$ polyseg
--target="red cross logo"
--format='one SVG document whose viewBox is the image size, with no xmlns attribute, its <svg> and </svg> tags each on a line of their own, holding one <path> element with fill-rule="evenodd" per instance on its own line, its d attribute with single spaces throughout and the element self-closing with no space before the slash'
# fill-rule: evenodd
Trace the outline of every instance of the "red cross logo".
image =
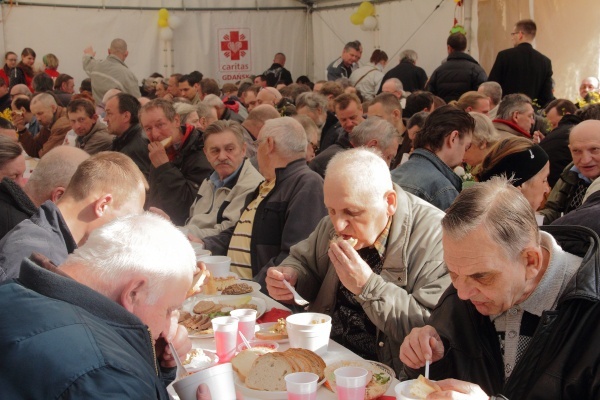
<svg viewBox="0 0 600 400">
<path fill-rule="evenodd" d="M 238 31 L 230 31 L 229 33 L 224 35 L 223 39 L 220 43 L 221 47 L 221 51 L 225 51 L 224 55 L 232 60 L 240 60 L 240 57 L 246 56 L 246 50 L 248 50 L 248 43 L 244 34 L 240 35 Z"/>
</svg>

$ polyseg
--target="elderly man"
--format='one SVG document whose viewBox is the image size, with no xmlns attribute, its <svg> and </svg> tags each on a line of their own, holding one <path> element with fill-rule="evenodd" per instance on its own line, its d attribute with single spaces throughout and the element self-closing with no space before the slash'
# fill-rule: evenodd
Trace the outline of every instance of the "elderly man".
<svg viewBox="0 0 600 400">
<path fill-rule="evenodd" d="M 311 168 L 323 177 L 328 163 L 335 154 L 352 146 L 349 140 L 349 135 L 355 127 L 364 121 L 361 102 L 357 96 L 353 94 L 342 94 L 335 98 L 335 112 L 344 133 L 330 146 L 320 152 L 310 163 Z"/>
<path fill-rule="evenodd" d="M 65 191 L 56 204 L 47 200 L 31 218 L 20 223 L 0 241 L 0 281 L 17 277 L 21 260 L 35 251 L 44 255 L 57 265 L 63 262 L 69 254 L 85 242 L 93 230 L 120 216 L 143 212 L 147 183 L 138 168 L 127 156 L 113 152 L 103 152 L 91 157 L 80 164 Z"/>
<path fill-rule="evenodd" d="M 384 119 L 394 126 L 399 134 L 400 144 L 397 149 L 396 155 L 390 164 L 390 168 L 393 169 L 398 166 L 404 154 L 410 153 L 412 146 L 412 141 L 409 137 L 402 116 L 402 107 L 398 97 L 391 93 L 382 92 L 382 93 L 376 96 L 369 104 L 367 113 L 368 117 L 379 117 Z"/>
<path fill-rule="evenodd" d="M 204 104 L 214 108 L 216 111 L 218 121 L 219 120 L 232 120 L 240 123 L 244 122 L 244 118 L 224 105 L 223 101 L 216 95 L 214 94 L 207 94 L 202 102 Z"/>
<path fill-rule="evenodd" d="M 38 134 L 40 130 L 40 126 L 39 122 L 36 118 L 31 111 L 30 107 L 31 99 L 26 95 L 20 94 L 12 97 L 11 110 L 12 121 L 14 125 L 20 124 L 24 124 L 28 131 L 34 136 Z"/>
<path fill-rule="evenodd" d="M 101 104 L 104 95 L 109 89 L 116 88 L 137 98 L 141 97 L 138 80 L 131 70 L 125 65 L 125 60 L 128 56 L 127 43 L 122 39 L 117 39 L 113 39 L 108 50 L 108 55 L 106 59 L 101 61 L 94 59 L 96 53 L 91 46 L 84 49 L 83 64 L 84 71 L 91 79 L 93 97 L 97 104 Z"/>
<path fill-rule="evenodd" d="M 384 119 L 376 116 L 372 116 L 353 129 L 349 136 L 349 140 L 351 147 L 356 148 L 360 147 L 373 148 L 380 152 L 382 157 L 389 167 L 397 152 L 400 137 L 395 127 Z"/>
<path fill-rule="evenodd" d="M 306 160 L 309 164 L 315 157 L 319 149 L 318 145 L 320 138 L 320 132 L 317 126 L 311 118 L 305 115 L 296 115 L 292 117 L 301 123 L 306 133 L 308 143 L 306 150 Z"/>
<path fill-rule="evenodd" d="M 311 118 L 321 132 L 327 121 L 328 115 L 328 99 L 324 96 L 318 93 L 310 92 L 304 92 L 297 96 L 295 104 L 296 108 L 298 114 L 307 116 Z"/>
<path fill-rule="evenodd" d="M 263 180 L 262 176 L 245 157 L 246 153 L 246 146 L 241 126 L 236 121 L 217 121 L 207 127 L 203 134 L 204 146 L 204 152 L 208 161 L 215 170 L 208 179 L 204 180 L 197 193 L 195 201 L 191 208 L 190 217 L 185 226 L 180 229 L 184 232 L 198 238 L 216 235 L 236 224 L 245 205 L 246 197 L 252 194 Z"/>
<path fill-rule="evenodd" d="M 434 110 L 427 118 L 421 131 L 418 132 L 413 143 L 415 148 L 408 161 L 392 171 L 392 179 L 405 190 L 429 202 L 442 210 L 447 209 L 452 203 L 462 189 L 462 179 L 454 173 L 453 168 L 462 164 L 465 152 L 470 147 L 472 135 L 475 125 L 475 121 L 468 113 L 453 106 L 443 106 Z"/>
<path fill-rule="evenodd" d="M 398 100 L 402 99 L 403 93 L 403 87 L 402 83 L 399 79 L 395 78 L 391 78 L 382 83 L 381 89 L 381 93 L 390 93 L 394 95 Z"/>
<path fill-rule="evenodd" d="M 272 105 L 263 105 L 257 106 L 250 111 L 247 117 L 241 125 L 244 131 L 244 137 L 246 144 L 246 155 L 248 159 L 253 159 L 256 155 L 256 140 L 260 131 L 264 125 L 266 121 L 280 117 L 279 113 Z"/>
<path fill-rule="evenodd" d="M 365 149 L 353 149 L 337 154 L 329 164 L 325 180 L 324 197 L 329 216 L 322 219 L 310 236 L 291 249 L 289 257 L 282 261 L 280 266 L 268 269 L 266 287 L 273 298 L 282 301 L 290 301 L 293 297 L 283 284 L 285 278 L 300 294 L 311 302 L 308 310 L 329 314 L 333 317 L 331 338 L 365 358 L 382 362 L 400 371 L 402 367 L 397 356 L 400 343 L 413 327 L 421 326 L 427 321 L 430 311 L 450 282 L 442 261 L 441 234 L 437 228 L 443 216 L 442 212 L 414 196 L 405 192 L 391 181 L 388 168 L 379 156 Z M 346 240 L 331 240 L 338 237 Z"/>
<path fill-rule="evenodd" d="M 242 277 L 264 283 L 266 268 L 277 265 L 289 255 L 290 247 L 307 237 L 326 213 L 323 203 L 323 180 L 319 175 L 309 169 L 305 160 L 307 141 L 305 131 L 299 122 L 288 116 L 267 121 L 259 134 L 257 153 L 259 169 L 265 180 L 254 193 L 236 225 L 215 236 L 204 238 L 205 247 L 215 254 L 227 254 L 232 260 L 232 271 L 236 272 Z"/>
<path fill-rule="evenodd" d="M 538 212 L 544 216 L 544 224 L 549 224 L 563 214 L 566 214 L 580 206 L 584 195 L 591 182 L 600 176 L 600 156 L 597 151 L 600 146 L 600 120 L 586 120 L 573 127 L 569 136 L 569 147 L 573 160 L 563 171 L 553 188 L 543 209 Z"/>
<path fill-rule="evenodd" d="M 276 89 L 271 87 L 267 87 L 260 90 L 257 95 L 256 100 L 256 104 L 259 105 L 267 104 L 276 107 L 279 102 L 282 98 L 281 93 Z"/>
<path fill-rule="evenodd" d="M 38 158 L 41 157 L 53 148 L 62 144 L 67 133 L 71 129 L 71 125 L 67 117 L 67 113 L 65 108 L 58 106 L 53 96 L 47 93 L 42 93 L 37 95 L 31 100 L 30 107 L 31 111 L 38 121 L 42 128 L 38 134 L 34 136 L 26 127 L 24 118 L 17 118 L 14 122 L 16 128 L 19 141 L 29 156 Z"/>
<path fill-rule="evenodd" d="M 148 148 L 151 163 L 149 183 L 150 187 L 148 205 L 162 209 L 176 225 L 184 225 L 189 215 L 189 210 L 194 200 L 202 181 L 210 176 L 212 168 L 203 151 L 204 144 L 200 133 L 190 125 L 180 125 L 180 118 L 175 111 L 171 102 L 163 99 L 154 99 L 141 108 L 139 114 L 140 122 L 150 141 Z M 167 140 L 167 145 L 163 144 L 163 140 Z"/>
<path fill-rule="evenodd" d="M 595 373 L 600 366 L 600 350 L 595 344 L 600 336 L 600 326 L 597 322 L 600 311 L 600 293 L 594 279 L 600 272 L 598 261 L 598 238 L 584 227 L 552 227 L 540 232 L 533 212 L 524 196 L 505 179 L 495 179 L 469 188 L 461 193 L 442 221 L 442 239 L 445 263 L 453 284 L 444 294 L 432 314 L 428 326 L 413 329 L 402 345 L 399 358 L 406 364 L 408 376 L 415 377 L 427 359 L 431 361 L 430 376 L 444 390 L 427 398 L 496 399 L 595 399 L 600 389 L 600 381 Z"/>
<path fill-rule="evenodd" d="M 511 135 L 521 136 L 532 139 L 531 130 L 534 123 L 534 111 L 531 100 L 525 94 L 516 93 L 504 96 L 498 108 L 496 119 L 493 120 L 494 126 L 503 139 Z"/>
<path fill-rule="evenodd" d="M 349 78 L 352 73 L 358 66 L 358 61 L 360 60 L 362 51 L 360 43 L 357 41 L 347 42 L 343 49 L 342 55 L 328 65 L 327 70 L 327 81 L 335 81 L 340 78 Z"/>
<path fill-rule="evenodd" d="M 594 77 L 588 77 L 583 79 L 579 87 L 579 96 L 582 101 L 577 101 L 578 105 L 581 103 L 585 104 L 590 102 L 586 98 L 589 93 L 598 92 L 599 86 L 599 82 L 598 78 Z"/>
<path fill-rule="evenodd" d="M 165 385 L 174 378 L 173 357 L 166 345 L 167 341 L 173 342 L 179 355 L 184 355 L 191 347 L 185 328 L 176 325 L 176 314 L 191 284 L 196 264 L 193 251 L 188 240 L 169 223 L 157 216 L 145 214 L 119 219 L 93 232 L 86 244 L 72 254 L 59 268 L 38 255 L 22 261 L 19 279 L 0 286 L 0 350 L 4 359 L 0 366 L 0 384 L 4 398 L 18 399 L 79 398 L 94 399 L 117 398 L 169 399 Z"/>
<path fill-rule="evenodd" d="M 94 107 L 90 101 L 83 99 L 77 99 L 70 102 L 67 107 L 67 113 L 72 129 L 77 136 L 75 143 L 75 147 L 82 149 L 91 155 L 104 151 L 111 150 L 114 137 L 108 133 L 107 127 L 105 123 L 99 120 Z"/>
<path fill-rule="evenodd" d="M 113 140 L 111 150 L 120 152 L 130 157 L 136 164 L 148 180 L 151 165 L 148 153 L 148 140 L 145 136 L 142 128 L 139 123 L 139 119 L 138 114 L 141 106 L 138 100 L 130 94 L 120 93 L 108 100 L 105 107 L 106 113 L 104 120 L 108 127 L 108 132 L 116 137 Z"/>
<path fill-rule="evenodd" d="M 424 69 L 416 65 L 418 58 L 418 54 L 413 50 L 408 49 L 401 52 L 399 57 L 400 61 L 398 65 L 387 72 L 384 76 L 382 83 L 383 83 L 392 78 L 398 78 L 403 84 L 403 90 L 410 92 L 421 90 L 423 90 L 427 81 L 427 75 Z M 380 88 L 378 93 L 382 92 L 382 88 Z"/>
<path fill-rule="evenodd" d="M 308 92 L 300 94 L 296 99 L 296 109 L 298 114 L 309 116 L 315 123 L 320 131 L 320 146 L 321 151 L 335 143 L 343 131 L 335 114 L 334 98 L 343 93 L 341 86 L 333 82 L 324 82 L 326 94 L 314 92 Z"/>
<path fill-rule="evenodd" d="M 537 26 L 533 20 L 519 20 L 515 25 L 510 35 L 514 47 L 499 52 L 489 75 L 489 80 L 500 84 L 505 95 L 517 93 L 522 93 L 532 99 L 536 99 L 537 103 L 542 107 L 554 99 L 552 91 L 552 64 L 550 59 L 533 48 L 532 44 L 536 36 Z"/>
<path fill-rule="evenodd" d="M 490 104 L 489 103 L 490 110 L 488 115 L 492 120 L 496 118 L 499 105 L 502 99 L 502 88 L 497 82 L 489 81 L 483 83 L 478 87 L 477 91 L 482 94 L 488 97 Z"/>
</svg>

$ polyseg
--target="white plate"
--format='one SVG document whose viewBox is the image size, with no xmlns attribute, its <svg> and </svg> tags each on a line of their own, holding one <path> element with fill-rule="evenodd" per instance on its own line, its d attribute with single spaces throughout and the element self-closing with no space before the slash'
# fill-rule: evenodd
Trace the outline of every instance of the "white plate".
<svg viewBox="0 0 600 400">
<path fill-rule="evenodd" d="M 388 366 L 378 362 L 367 360 L 343 360 L 334 362 L 326 366 L 325 371 L 325 379 L 329 381 L 329 386 L 334 393 L 336 387 L 334 371 L 338 368 L 348 366 L 355 366 L 365 368 L 372 375 L 367 384 L 367 396 L 364 398 L 377 398 L 380 396 L 374 397 L 369 397 L 368 394 L 372 392 L 375 389 L 369 389 L 369 384 L 372 380 L 374 386 L 376 381 L 373 377 L 373 373 L 385 373 L 389 375 L 389 380 L 384 384 L 379 384 L 382 389 L 381 393 L 385 393 L 396 376 L 394 371 Z"/>
<path fill-rule="evenodd" d="M 256 331 L 263 330 L 268 330 L 276 323 L 274 322 L 270 322 L 266 323 L 263 323 L 256 326 Z M 287 338 L 278 340 L 266 339 L 258 339 L 258 338 L 255 340 L 270 340 L 274 341 L 278 343 L 288 343 L 289 341 L 289 337 Z"/>
<path fill-rule="evenodd" d="M 241 381 L 237 374 L 234 371 L 234 383 L 237 389 L 243 393 L 246 396 L 263 400 L 287 400 L 287 391 L 264 391 L 251 389 L 246 386 L 244 382 Z M 322 386 L 326 379 L 324 379 L 318 382 L 317 389 Z"/>
<path fill-rule="evenodd" d="M 217 356 L 215 351 L 208 350 L 199 348 L 197 348 L 198 350 L 202 350 L 205 355 L 209 357 L 210 361 L 205 365 L 199 368 L 189 368 L 189 364 L 184 366 L 187 372 L 188 368 L 193 370 L 192 374 L 193 373 L 197 372 L 202 370 L 213 366 L 217 364 L 219 360 L 218 356 Z"/>
<path fill-rule="evenodd" d="M 250 294 L 245 295 L 222 295 L 210 297 L 199 295 L 193 296 L 185 300 L 181 309 L 195 315 L 193 308 L 198 301 L 212 301 L 221 304 L 228 304 L 228 302 L 235 302 L 242 296 L 250 296 Z M 248 304 L 253 304 L 257 306 L 257 318 L 261 317 L 266 312 L 266 303 L 262 298 L 252 297 Z M 209 333 L 205 334 L 189 334 L 189 338 L 210 338 L 214 337 L 214 333 Z"/>
</svg>

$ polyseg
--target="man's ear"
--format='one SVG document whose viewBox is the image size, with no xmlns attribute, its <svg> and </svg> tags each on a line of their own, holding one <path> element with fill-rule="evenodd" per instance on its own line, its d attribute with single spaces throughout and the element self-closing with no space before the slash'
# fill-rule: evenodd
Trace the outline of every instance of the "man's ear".
<svg viewBox="0 0 600 400">
<path fill-rule="evenodd" d="M 53 189 L 50 196 L 50 200 L 54 203 L 58 203 L 56 202 L 61 198 L 65 191 L 65 188 L 61 186 L 58 186 Z"/>
<path fill-rule="evenodd" d="M 460 139 L 459 134 L 459 133 L 456 129 L 449 134 L 446 139 L 447 141 L 448 147 L 452 148 L 457 145 Z"/>
<path fill-rule="evenodd" d="M 526 278 L 528 281 L 536 278 L 542 269 L 543 267 L 543 256 L 541 248 L 537 247 L 526 247 L 521 253 L 521 257 L 522 261 L 525 266 L 526 270 Z"/>
<path fill-rule="evenodd" d="M 397 209 L 397 195 L 395 191 L 393 190 L 388 190 L 390 191 L 386 192 L 384 196 L 386 201 L 387 207 L 387 212 L 388 216 L 390 216 L 394 215 Z"/>
<path fill-rule="evenodd" d="M 121 305 L 128 311 L 135 314 L 135 309 L 141 302 L 145 300 L 145 289 L 147 282 L 145 278 L 138 278 L 134 279 L 131 279 L 123 288 L 119 296 L 118 300 Z"/>
<path fill-rule="evenodd" d="M 93 208 L 96 218 L 100 218 L 107 212 L 109 208 L 112 204 L 113 199 L 112 194 L 108 193 L 103 195 L 99 198 L 93 203 Z"/>
</svg>

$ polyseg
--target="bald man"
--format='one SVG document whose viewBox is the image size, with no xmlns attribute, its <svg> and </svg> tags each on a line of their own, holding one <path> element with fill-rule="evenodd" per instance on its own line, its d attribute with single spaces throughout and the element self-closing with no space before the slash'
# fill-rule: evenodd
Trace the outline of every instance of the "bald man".
<svg viewBox="0 0 600 400">
<path fill-rule="evenodd" d="M 267 79 L 267 85 L 271 87 L 276 87 L 280 83 L 287 85 L 293 84 L 293 80 L 289 70 L 285 69 L 286 57 L 284 53 L 278 53 L 274 56 L 273 63 L 263 74 Z"/>
</svg>

